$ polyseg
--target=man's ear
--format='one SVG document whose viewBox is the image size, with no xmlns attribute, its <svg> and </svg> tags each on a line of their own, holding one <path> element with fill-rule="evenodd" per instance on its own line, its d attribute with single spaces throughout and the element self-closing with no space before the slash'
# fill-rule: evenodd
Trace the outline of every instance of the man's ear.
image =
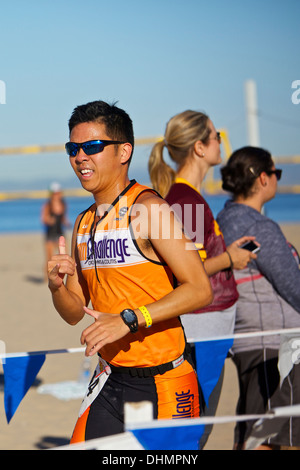
<svg viewBox="0 0 300 470">
<path fill-rule="evenodd" d="M 120 161 L 122 164 L 126 164 L 130 158 L 132 153 L 132 145 L 129 143 L 124 143 L 126 144 L 122 144 Z"/>
</svg>

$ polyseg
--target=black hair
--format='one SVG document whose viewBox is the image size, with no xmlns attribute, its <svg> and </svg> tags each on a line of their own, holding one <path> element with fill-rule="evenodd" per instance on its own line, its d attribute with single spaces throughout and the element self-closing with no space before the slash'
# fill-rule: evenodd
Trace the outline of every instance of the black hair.
<svg viewBox="0 0 300 470">
<path fill-rule="evenodd" d="M 113 140 L 118 140 L 124 142 L 129 142 L 132 146 L 132 152 L 129 161 L 130 164 L 134 147 L 134 136 L 132 120 L 126 112 L 116 106 L 116 103 L 111 104 L 98 100 L 82 105 L 77 106 L 73 111 L 68 123 L 69 127 L 69 134 L 75 126 L 81 123 L 90 122 L 96 122 L 104 124 L 106 129 L 106 134 Z"/>
<path fill-rule="evenodd" d="M 256 147 L 246 146 L 232 153 L 225 166 L 221 168 L 222 184 L 223 189 L 232 193 L 234 198 L 241 196 L 247 198 L 252 194 L 255 181 L 260 175 L 263 172 L 269 173 L 274 165 L 270 152 L 261 148 Z"/>
</svg>

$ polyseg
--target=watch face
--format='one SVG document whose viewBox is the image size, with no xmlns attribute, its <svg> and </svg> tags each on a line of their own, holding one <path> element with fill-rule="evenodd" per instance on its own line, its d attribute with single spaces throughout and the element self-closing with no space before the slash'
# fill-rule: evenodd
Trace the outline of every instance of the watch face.
<svg viewBox="0 0 300 470">
<path fill-rule="evenodd" d="M 125 323 L 129 328 L 132 333 L 134 333 L 138 331 L 138 322 L 137 317 L 134 311 L 130 309 L 126 309 L 122 311 L 120 315 Z"/>
<path fill-rule="evenodd" d="M 123 316 L 125 320 L 129 323 L 134 322 L 136 320 L 136 316 L 134 312 L 133 311 L 129 309 L 125 309 L 122 313 L 123 313 Z"/>
</svg>

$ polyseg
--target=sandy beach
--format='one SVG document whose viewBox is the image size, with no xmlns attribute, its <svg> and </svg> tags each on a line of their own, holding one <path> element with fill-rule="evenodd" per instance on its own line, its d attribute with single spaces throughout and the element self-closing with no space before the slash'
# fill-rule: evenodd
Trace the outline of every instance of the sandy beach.
<svg viewBox="0 0 300 470">
<path fill-rule="evenodd" d="M 43 281 L 44 255 L 42 234 L 16 234 L 14 235 L 0 235 L 0 275 L 1 303 L 0 326 L 0 338 L 5 344 L 7 353 L 15 352 L 49 350 L 80 347 L 80 332 L 92 322 L 87 317 L 76 327 L 68 326 L 59 316 L 53 307 L 47 284 Z M 36 381 L 22 401 L 11 422 L 7 425 L 3 402 L 3 379 L 2 366 L 0 366 L 0 396 L 0 450 L 38 450 L 68 444 L 79 410 L 81 399 L 62 400 L 51 395 L 38 393 L 41 385 L 55 384 L 67 381 L 76 381 L 84 356 L 82 352 L 73 354 L 65 354 L 47 355 Z M 236 373 L 232 362 L 227 358 L 225 366 L 225 378 L 217 415 L 234 415 L 238 392 Z M 234 424 L 215 425 L 206 447 L 207 450 L 231 450 Z M 288 240 L 300 251 L 299 225 L 284 225 L 282 228 Z M 92 361 L 92 368 L 96 364 Z"/>
</svg>

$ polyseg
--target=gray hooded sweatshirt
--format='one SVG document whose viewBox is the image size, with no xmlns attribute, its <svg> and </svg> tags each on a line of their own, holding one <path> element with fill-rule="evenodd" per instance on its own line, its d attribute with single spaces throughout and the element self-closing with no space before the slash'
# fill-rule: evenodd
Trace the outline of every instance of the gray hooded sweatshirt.
<svg viewBox="0 0 300 470">
<path fill-rule="evenodd" d="M 284 236 L 278 224 L 249 206 L 228 201 L 223 210 L 217 215 L 217 221 L 223 234 L 227 246 L 237 239 L 245 235 L 254 236 L 261 247 L 256 260 L 251 261 L 245 270 L 235 270 L 234 273 L 237 284 L 239 295 L 236 318 L 235 333 L 253 332 L 300 327 L 300 279 L 299 260 L 296 252 Z M 267 347 L 273 349 L 279 349 L 280 339 L 278 335 L 243 339 L 235 339 L 232 352 L 239 352 Z"/>
</svg>

